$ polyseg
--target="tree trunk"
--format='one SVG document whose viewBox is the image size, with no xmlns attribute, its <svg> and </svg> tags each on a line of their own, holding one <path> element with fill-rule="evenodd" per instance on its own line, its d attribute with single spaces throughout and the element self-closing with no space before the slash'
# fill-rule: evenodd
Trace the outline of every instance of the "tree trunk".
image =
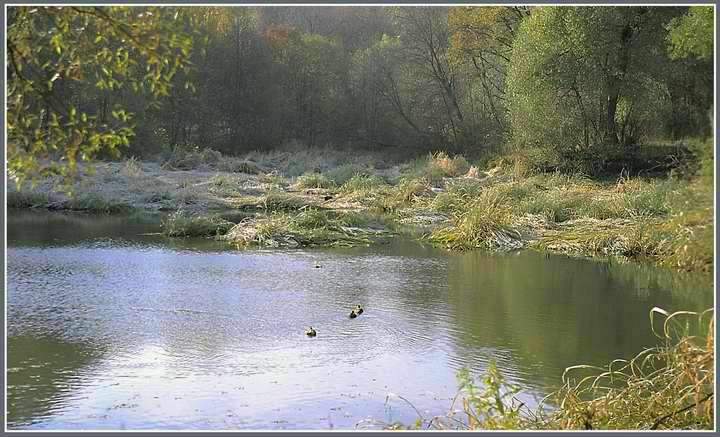
<svg viewBox="0 0 720 437">
<path fill-rule="evenodd" d="M 610 88 L 610 92 L 607 99 L 607 109 L 606 132 L 606 138 L 610 143 L 614 145 L 618 143 L 617 130 L 615 119 L 619 97 L 619 93 L 615 84 L 612 84 Z"/>
</svg>

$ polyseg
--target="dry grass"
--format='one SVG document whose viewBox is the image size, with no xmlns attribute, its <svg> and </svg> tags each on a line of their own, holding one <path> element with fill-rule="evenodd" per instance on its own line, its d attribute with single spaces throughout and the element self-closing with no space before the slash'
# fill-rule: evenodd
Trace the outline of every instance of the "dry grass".
<svg viewBox="0 0 720 437">
<path fill-rule="evenodd" d="M 644 350 L 630 360 L 617 359 L 604 368 L 584 365 L 570 367 L 563 374 L 563 387 L 554 396 L 559 402 L 559 409 L 548 417 L 545 427 L 560 429 L 634 429 L 641 430 L 670 429 L 713 429 L 714 363 L 713 347 L 714 341 L 714 315 L 711 309 L 701 313 L 682 311 L 670 314 L 660 308 L 653 308 L 650 314 L 651 324 L 657 316 L 664 317 L 660 331 L 653 326 L 653 331 L 663 341 L 664 345 Z M 691 331 L 704 334 L 698 335 Z"/>
<path fill-rule="evenodd" d="M 246 219 L 236 225 L 222 238 L 240 247 L 254 246 L 277 247 L 338 246 L 346 246 L 369 245 L 390 235 L 386 229 L 369 228 L 367 220 L 355 213 L 344 213 L 313 209 L 307 209 L 297 213 L 276 213 L 258 216 Z"/>
</svg>

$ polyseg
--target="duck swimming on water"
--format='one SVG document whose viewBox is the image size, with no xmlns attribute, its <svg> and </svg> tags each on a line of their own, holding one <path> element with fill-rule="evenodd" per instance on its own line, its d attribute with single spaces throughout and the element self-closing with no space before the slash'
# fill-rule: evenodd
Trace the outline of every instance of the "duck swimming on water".
<svg viewBox="0 0 720 437">
<path fill-rule="evenodd" d="M 311 326 L 305 330 L 305 334 L 310 337 L 315 337 L 317 334 L 316 330 Z"/>
<path fill-rule="evenodd" d="M 357 304 L 355 308 L 352 309 L 349 317 L 351 318 L 355 318 L 359 315 L 363 313 L 364 311 L 361 305 Z"/>
</svg>

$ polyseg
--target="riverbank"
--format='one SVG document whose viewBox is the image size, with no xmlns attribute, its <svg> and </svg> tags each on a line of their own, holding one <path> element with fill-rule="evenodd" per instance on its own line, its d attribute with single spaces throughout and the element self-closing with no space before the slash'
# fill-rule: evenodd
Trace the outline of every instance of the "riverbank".
<svg viewBox="0 0 720 437">
<path fill-rule="evenodd" d="M 251 245 L 281 247 L 365 245 L 381 241 L 400 231 L 453 250 L 484 249 L 505 251 L 528 248 L 587 257 L 617 257 L 650 261 L 679 270 L 695 272 L 712 272 L 713 246 L 712 156 L 703 158 L 697 167 L 654 178 L 624 177 L 597 181 L 581 175 L 532 172 L 519 160 L 500 159 L 484 170 L 474 166 L 463 157 L 440 153 L 389 166 L 380 156 L 345 156 L 325 150 L 310 150 L 296 156 L 291 152 L 256 153 L 240 158 L 224 157 L 218 153 L 193 152 L 171 157 L 163 163 L 138 161 L 102 162 L 82 170 L 70 196 L 55 190 L 60 178 L 42 178 L 34 189 L 8 190 L 8 207 L 72 210 L 100 213 L 113 213 L 133 210 L 168 213 L 162 225 L 167 236 L 204 236 L 221 239 L 242 247 Z"/>
</svg>

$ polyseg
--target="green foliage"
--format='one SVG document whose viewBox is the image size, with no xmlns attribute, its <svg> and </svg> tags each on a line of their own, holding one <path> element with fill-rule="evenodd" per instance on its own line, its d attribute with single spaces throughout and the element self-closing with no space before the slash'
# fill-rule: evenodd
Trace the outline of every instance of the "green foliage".
<svg viewBox="0 0 720 437">
<path fill-rule="evenodd" d="M 523 404 L 514 397 L 520 392 L 520 387 L 506 382 L 495 361 L 491 360 L 484 374 L 479 380 L 479 385 L 465 368 L 459 373 L 460 389 L 466 392 L 463 403 L 463 410 L 467 417 L 469 429 L 509 430 L 522 428 L 523 422 L 520 412 Z"/>
<path fill-rule="evenodd" d="M 74 177 L 79 162 L 88 161 L 102 153 L 117 154 L 120 147 L 128 145 L 133 133 L 133 114 L 119 105 L 88 108 L 81 104 L 78 97 L 89 90 L 107 95 L 125 90 L 138 92 L 147 91 L 155 97 L 168 96 L 172 88 L 172 79 L 177 72 L 188 70 L 192 39 L 183 31 L 187 21 L 179 11 L 160 7 L 77 7 L 13 6 L 8 9 L 8 75 L 7 100 L 8 172 L 18 182 L 54 171 L 62 175 L 68 181 Z"/>
<path fill-rule="evenodd" d="M 674 58 L 684 58 L 692 56 L 702 60 L 711 60 L 714 52 L 713 44 L 714 36 L 714 11 L 712 6 L 691 6 L 687 14 L 673 19 L 669 25 L 669 33 L 668 37 L 671 44 L 671 53 Z"/>
<path fill-rule="evenodd" d="M 508 75 L 509 107 L 511 117 L 513 141 L 519 147 L 538 147 L 551 150 L 550 160 L 557 169 L 572 170 L 570 163 L 577 161 L 582 162 L 582 171 L 600 172 L 609 158 L 626 153 L 628 146 L 635 144 L 642 138 L 653 133 L 654 128 L 661 125 L 670 101 L 663 74 L 667 60 L 656 54 L 663 48 L 663 24 L 670 18 L 671 10 L 642 7 L 546 7 L 537 10 L 521 24 L 519 33 L 514 43 L 512 59 Z"/>
</svg>

